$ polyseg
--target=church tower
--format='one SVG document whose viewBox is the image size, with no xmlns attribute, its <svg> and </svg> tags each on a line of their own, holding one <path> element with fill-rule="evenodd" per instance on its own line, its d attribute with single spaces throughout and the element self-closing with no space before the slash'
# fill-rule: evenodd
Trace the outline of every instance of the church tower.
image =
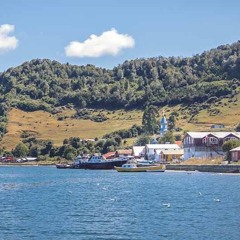
<svg viewBox="0 0 240 240">
<path fill-rule="evenodd" d="M 165 116 L 163 112 L 162 120 L 161 118 L 160 123 L 160 137 L 161 137 L 166 133 L 168 129 L 167 128 L 167 121 Z"/>
</svg>

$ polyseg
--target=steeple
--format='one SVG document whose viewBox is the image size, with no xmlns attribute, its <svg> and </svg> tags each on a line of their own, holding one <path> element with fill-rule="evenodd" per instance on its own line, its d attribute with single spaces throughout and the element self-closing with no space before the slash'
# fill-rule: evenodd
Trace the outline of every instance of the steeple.
<svg viewBox="0 0 240 240">
<path fill-rule="evenodd" d="M 166 133 L 168 129 L 167 128 L 167 121 L 164 113 L 163 111 L 163 115 L 161 120 L 160 121 L 160 135 L 161 137 Z"/>
<path fill-rule="evenodd" d="M 156 138 L 154 138 L 151 142 L 151 144 L 158 144 L 158 142 Z"/>
</svg>

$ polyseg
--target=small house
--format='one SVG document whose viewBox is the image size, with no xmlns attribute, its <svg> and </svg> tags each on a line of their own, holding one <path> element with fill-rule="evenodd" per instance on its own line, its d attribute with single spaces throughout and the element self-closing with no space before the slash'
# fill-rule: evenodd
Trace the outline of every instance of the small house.
<svg viewBox="0 0 240 240">
<path fill-rule="evenodd" d="M 184 150 L 182 149 L 165 149 L 160 152 L 161 158 L 164 162 L 170 162 L 175 160 L 179 160 L 183 158 L 184 152 Z"/>
<path fill-rule="evenodd" d="M 211 128 L 216 129 L 226 128 L 225 127 L 225 125 L 221 124 L 213 124 L 211 127 Z"/>
<path fill-rule="evenodd" d="M 122 150 L 118 150 L 114 152 L 109 152 L 105 154 L 103 154 L 103 157 L 106 159 L 113 159 L 119 157 L 127 156 L 132 155 L 132 149 L 120 149 Z"/>
<path fill-rule="evenodd" d="M 231 161 L 235 162 L 240 161 L 240 146 L 235 148 L 231 150 L 230 151 L 231 157 Z"/>
<path fill-rule="evenodd" d="M 120 149 L 115 152 L 116 157 L 123 156 L 127 156 L 132 155 L 132 149 Z"/>
<path fill-rule="evenodd" d="M 182 149 L 176 144 L 148 144 L 147 143 L 145 152 L 147 159 L 151 160 L 160 161 L 164 160 L 160 157 L 162 157 L 161 152 L 164 150 L 173 150 L 171 151 Z"/>
<path fill-rule="evenodd" d="M 133 146 L 133 156 L 136 158 L 141 158 L 145 156 L 145 146 Z"/>
</svg>

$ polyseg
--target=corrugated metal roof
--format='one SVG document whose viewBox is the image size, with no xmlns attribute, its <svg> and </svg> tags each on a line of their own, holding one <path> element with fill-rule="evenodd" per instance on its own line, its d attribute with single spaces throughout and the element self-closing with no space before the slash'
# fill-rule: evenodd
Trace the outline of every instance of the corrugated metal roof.
<svg viewBox="0 0 240 240">
<path fill-rule="evenodd" d="M 145 146 L 149 149 L 180 149 L 180 147 L 176 144 L 148 144 Z"/>
<path fill-rule="evenodd" d="M 193 138 L 202 138 L 211 133 L 209 132 L 187 132 L 187 134 Z"/>
<path fill-rule="evenodd" d="M 173 154 L 179 155 L 183 155 L 184 154 L 184 150 L 182 149 L 169 149 L 167 150 L 162 150 L 162 153 L 165 155 L 175 155 Z"/>
<path fill-rule="evenodd" d="M 187 132 L 187 134 L 193 138 L 202 138 L 210 134 L 211 134 L 217 137 L 218 138 L 224 138 L 229 135 L 232 134 L 240 138 L 240 133 L 238 132 Z"/>
</svg>

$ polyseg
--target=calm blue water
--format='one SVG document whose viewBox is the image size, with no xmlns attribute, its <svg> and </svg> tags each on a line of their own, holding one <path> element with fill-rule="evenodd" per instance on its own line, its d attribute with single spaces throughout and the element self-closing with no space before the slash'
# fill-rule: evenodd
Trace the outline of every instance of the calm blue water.
<svg viewBox="0 0 240 240">
<path fill-rule="evenodd" d="M 113 170 L 103 171 L 66 169 L 62 170 L 54 167 L 0 167 L 0 239 L 65 239 L 69 240 L 74 239 L 126 239 L 146 240 L 165 239 L 240 239 L 240 175 L 230 175 L 193 172 L 191 175 L 184 172 L 144 173 L 118 173 Z M 165 207 L 165 203 L 170 203 L 171 207 Z M 220 198 L 220 202 L 213 201 Z"/>
</svg>

